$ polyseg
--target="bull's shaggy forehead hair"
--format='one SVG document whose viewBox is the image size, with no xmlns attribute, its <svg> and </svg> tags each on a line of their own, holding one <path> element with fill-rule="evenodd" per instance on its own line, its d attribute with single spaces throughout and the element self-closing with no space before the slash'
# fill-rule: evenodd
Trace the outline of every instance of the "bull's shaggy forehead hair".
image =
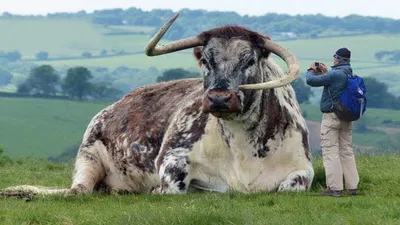
<svg viewBox="0 0 400 225">
<path fill-rule="evenodd" d="M 250 42 L 241 39 L 233 38 L 229 40 L 218 38 L 212 38 L 204 48 L 203 51 L 204 57 L 208 59 L 213 58 L 216 65 L 222 64 L 228 61 L 235 64 L 241 64 L 241 60 L 244 60 L 254 56 L 254 52 L 258 50 L 258 48 L 254 49 Z"/>
<path fill-rule="evenodd" d="M 239 26 L 224 26 L 217 28 L 213 29 L 203 32 L 197 36 L 206 43 L 211 39 L 214 38 L 220 38 L 227 39 L 238 38 L 243 40 L 248 41 L 255 46 L 260 46 L 264 44 L 264 39 L 266 38 L 270 39 L 256 32 L 250 30 L 246 28 Z"/>
<path fill-rule="evenodd" d="M 195 54 L 198 59 L 202 58 L 199 50 L 203 48 L 203 57 L 211 59 L 211 68 L 218 64 L 229 61 L 234 64 L 239 66 L 241 64 L 252 56 L 257 56 L 269 57 L 270 52 L 265 50 L 264 47 L 265 40 L 270 38 L 243 27 L 237 26 L 224 26 L 222 27 L 213 29 L 201 33 L 197 36 L 205 42 L 204 47 L 195 49 Z M 256 55 L 252 54 L 256 52 Z"/>
</svg>

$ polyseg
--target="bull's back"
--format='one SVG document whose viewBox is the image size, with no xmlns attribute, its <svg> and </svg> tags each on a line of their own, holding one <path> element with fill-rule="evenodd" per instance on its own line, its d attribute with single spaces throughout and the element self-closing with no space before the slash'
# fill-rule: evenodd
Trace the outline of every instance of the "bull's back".
<svg viewBox="0 0 400 225">
<path fill-rule="evenodd" d="M 154 160 L 157 156 L 159 151 L 166 131 L 175 113 L 179 108 L 184 106 L 186 101 L 190 100 L 201 101 L 202 89 L 202 79 L 188 79 L 161 83 L 136 89 L 127 95 L 104 111 L 98 120 L 101 127 L 100 131 L 97 135 L 98 139 L 103 143 L 107 150 L 108 155 L 117 163 L 119 168 L 122 172 L 126 171 L 126 167 L 133 164 L 140 169 L 146 172 L 154 172 Z"/>
</svg>

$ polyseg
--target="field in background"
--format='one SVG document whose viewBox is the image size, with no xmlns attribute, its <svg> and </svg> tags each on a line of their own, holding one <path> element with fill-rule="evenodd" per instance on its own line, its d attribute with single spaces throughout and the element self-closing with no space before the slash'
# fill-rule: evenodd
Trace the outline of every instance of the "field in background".
<svg viewBox="0 0 400 225">
<path fill-rule="evenodd" d="M 175 68 L 196 68 L 196 62 L 192 54 L 192 49 L 155 57 L 148 57 L 141 53 L 150 38 L 149 34 L 153 32 L 154 27 L 122 26 L 108 26 L 96 25 L 80 20 L 34 19 L 27 20 L 19 19 L 1 19 L 0 26 L 1 33 L 0 38 L 0 50 L 8 51 L 17 50 L 21 52 L 25 58 L 38 65 L 49 64 L 59 68 L 78 66 L 92 67 L 106 67 L 114 69 L 120 66 L 143 69 L 154 67 L 160 70 Z M 23 99 L 14 99 L 0 98 L 0 106 L 3 116 L 0 121 L 5 128 L 0 130 L 0 143 L 11 156 L 31 155 L 47 157 L 54 156 L 79 143 L 83 133 L 89 121 L 97 111 L 107 104 L 68 102 L 53 100 Z M 400 35 L 373 35 L 351 36 L 315 39 L 283 41 L 279 42 L 295 54 L 300 60 L 302 74 L 310 63 L 319 60 L 330 66 L 333 52 L 340 47 L 346 46 L 352 50 L 352 65 L 356 73 L 362 76 L 376 76 L 379 80 L 387 83 L 392 93 L 400 93 L 400 65 L 381 63 L 375 60 L 374 55 L 376 51 L 400 49 Z M 368 125 L 385 129 L 392 126 L 397 130 L 400 123 L 400 119 L 397 111 L 369 109 L 367 113 Z M 355 142 L 364 145 L 373 145 L 379 139 L 385 140 L 389 135 L 380 129 L 374 133 L 362 134 L 355 134 Z M 102 50 L 113 51 L 123 50 L 133 54 L 118 56 L 108 56 L 99 58 L 85 59 L 79 58 L 83 51 L 90 51 L 96 57 Z M 34 55 L 39 51 L 48 51 L 51 57 L 76 57 L 73 59 L 66 60 L 34 61 Z M 318 122 L 321 117 L 318 106 L 303 105 L 303 109 L 307 115 L 307 119 Z M 133 83 L 137 84 L 146 83 L 155 78 L 133 76 L 122 78 L 118 82 Z M 14 73 L 13 84 L 8 86 L 1 87 L 2 91 L 16 91 L 15 83 L 24 79 L 28 74 Z M 320 95 L 318 89 L 314 89 L 316 94 L 310 99 L 314 103 L 318 102 Z M 279 65 L 285 70 L 285 63 L 277 57 L 273 56 Z M 118 35 L 126 31 L 139 33 L 132 35 Z M 386 73 L 399 74 L 394 76 Z"/>
<path fill-rule="evenodd" d="M 29 202 L 25 202 L 21 199 L 13 198 L 0 198 L 0 221 L 5 224 L 137 224 L 261 224 L 393 224 L 400 223 L 400 166 L 400 156 L 391 156 L 357 157 L 357 164 L 360 175 L 360 195 L 351 197 L 347 195 L 341 198 L 325 197 L 319 196 L 318 191 L 324 184 L 324 174 L 321 159 L 314 159 L 314 166 L 316 173 L 312 191 L 304 193 L 261 193 L 257 194 L 219 193 L 192 193 L 185 195 L 120 195 L 116 196 L 95 194 L 88 196 L 54 197 L 38 197 Z M 28 184 L 48 186 L 70 187 L 72 168 L 70 164 L 54 164 L 46 160 L 20 160 L 16 163 L 2 165 L 0 171 L 0 189 L 15 185 Z"/>
<path fill-rule="evenodd" d="M 44 61 L 40 61 L 40 63 L 38 61 L 34 62 L 38 64 L 48 64 L 56 67 L 72 67 L 76 66 L 95 67 L 107 67 L 111 69 L 114 69 L 120 66 L 125 66 L 129 67 L 142 69 L 146 69 L 150 67 L 154 67 L 160 70 L 175 68 L 185 68 L 196 67 L 196 62 L 191 52 L 185 51 L 187 52 L 179 52 L 153 57 L 149 57 L 143 54 L 126 55 L 122 56 L 108 57 L 92 59 L 76 59 L 66 60 Z"/>
<path fill-rule="evenodd" d="M 93 55 L 97 55 L 103 50 L 123 50 L 127 52 L 138 52 L 143 51 L 150 38 L 150 33 L 156 28 L 152 27 L 128 26 L 111 26 L 95 25 L 82 20 L 38 19 L 25 20 L 19 19 L 1 19 L 0 24 L 0 29 L 3 33 L 0 37 L 0 49 L 5 51 L 18 50 L 22 53 L 23 57 L 33 59 L 35 54 L 40 51 L 48 51 L 51 57 L 64 56 L 79 56 L 85 51 L 90 51 Z M 376 61 L 374 57 L 375 51 L 400 49 L 400 35 L 388 34 L 373 34 L 368 35 L 299 40 L 284 41 L 278 42 L 282 44 L 299 57 L 304 71 L 312 61 L 318 60 L 330 65 L 334 51 L 345 46 L 352 50 L 353 66 L 361 73 L 366 75 L 384 71 L 399 71 L 400 66 L 387 66 Z M 74 66 L 78 65 L 87 66 L 98 66 L 114 68 L 123 65 L 138 68 L 146 68 L 153 66 L 158 68 L 189 67 L 195 66 L 191 51 L 186 51 L 187 54 L 171 54 L 166 57 L 161 56 L 150 59 L 143 54 L 127 56 L 108 57 L 100 59 L 82 59 L 51 61 L 50 64 L 57 66 Z M 130 31 L 141 32 L 144 34 L 128 35 L 116 35 L 123 31 Z M 47 61 L 37 61 L 38 64 L 48 63 Z"/>
<path fill-rule="evenodd" d="M 305 71 L 312 62 L 317 61 L 325 62 L 328 66 L 332 64 L 332 55 L 337 49 L 345 46 L 352 50 L 352 64 L 357 72 L 364 75 L 368 75 L 385 71 L 395 72 L 399 71 L 400 66 L 391 64 L 381 63 L 375 60 L 374 55 L 376 51 L 387 50 L 400 49 L 400 35 L 366 35 L 364 36 L 341 37 L 304 40 L 286 41 L 278 42 L 286 47 L 298 57 L 300 61 L 302 70 Z M 49 64 L 56 66 L 74 66 L 78 65 L 89 66 L 101 66 L 113 68 L 123 65 L 143 69 L 152 66 L 162 69 L 166 68 L 181 67 L 185 68 L 195 66 L 195 62 L 190 50 L 183 53 L 173 53 L 166 56 L 159 56 L 150 58 L 143 54 L 132 55 L 128 56 L 120 56 L 98 59 L 88 59 L 66 60 L 53 61 Z M 135 46 L 131 46 L 133 51 L 143 51 L 144 47 L 147 43 L 149 39 L 146 34 L 145 37 L 135 40 Z M 126 41 L 132 41 L 126 36 L 125 38 L 121 37 L 120 44 Z M 284 66 L 282 62 L 280 65 Z"/>
<path fill-rule="evenodd" d="M 0 122 L 1 126 L 0 133 L 0 147 L 4 148 L 5 153 L 13 157 L 33 156 L 40 157 L 54 157 L 67 150 L 72 148 L 76 150 L 82 139 L 83 134 L 89 122 L 97 112 L 110 103 L 79 102 L 73 101 L 27 98 L 0 98 L 0 105 L 1 113 Z M 390 138 L 389 134 L 381 131 L 387 129 L 392 129 L 395 133 L 400 131 L 400 114 L 395 110 L 368 109 L 366 116 L 368 126 L 382 128 L 378 130 L 368 133 L 354 133 L 354 143 L 363 146 L 376 146 L 378 142 Z M 305 114 L 307 120 L 316 122 L 320 122 L 321 118 L 321 114 L 317 106 L 304 104 L 301 107 Z M 316 131 L 310 135 L 317 137 L 319 134 L 319 125 Z M 319 146 L 318 143 L 311 143 L 315 146 Z"/>
<path fill-rule="evenodd" d="M 55 156 L 73 146 L 80 143 L 84 132 L 88 124 L 94 115 L 101 109 L 107 105 L 106 103 L 90 103 L 60 100 L 11 98 L 0 98 L 0 107 L 1 111 L 0 122 L 1 126 L 0 133 L 0 145 L 4 149 L 6 154 L 14 157 L 29 156 L 44 157 Z"/>
<path fill-rule="evenodd" d="M 2 31 L 0 37 L 0 50 L 9 51 L 16 50 L 20 51 L 24 58 L 34 58 L 36 53 L 40 51 L 48 51 L 50 57 L 81 56 L 84 51 L 92 52 L 94 56 L 98 54 L 104 49 L 109 50 L 113 49 L 118 50 L 123 49 L 126 51 L 136 51 L 144 49 L 143 43 L 149 40 L 149 35 L 103 35 L 104 32 L 114 28 L 112 26 L 109 28 L 98 25 L 94 25 L 88 22 L 74 19 L 68 20 L 46 19 L 32 19 L 28 20 L 18 19 L 2 19 L 0 22 L 0 30 Z M 143 31 L 148 32 L 149 27 L 130 27 L 138 32 Z"/>
</svg>

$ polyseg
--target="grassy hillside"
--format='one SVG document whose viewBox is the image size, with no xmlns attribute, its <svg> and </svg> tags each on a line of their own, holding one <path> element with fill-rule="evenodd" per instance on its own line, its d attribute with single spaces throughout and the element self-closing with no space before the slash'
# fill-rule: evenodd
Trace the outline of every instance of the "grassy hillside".
<svg viewBox="0 0 400 225">
<path fill-rule="evenodd" d="M 57 156 L 68 149 L 76 149 L 88 124 L 93 116 L 100 110 L 109 104 L 107 103 L 77 102 L 73 101 L 41 99 L 27 98 L 0 98 L 0 107 L 1 111 L 0 124 L 0 147 L 4 147 L 5 153 L 13 157 L 30 156 L 42 157 Z M 366 116 L 366 122 L 369 127 L 378 127 L 382 130 L 374 130 L 368 133 L 354 133 L 354 140 L 355 144 L 363 146 L 377 146 L 378 143 L 390 139 L 390 134 L 384 132 L 384 129 L 392 129 L 393 133 L 399 132 L 400 124 L 400 115 L 398 111 L 388 110 L 368 109 Z M 321 114 L 317 106 L 307 105 L 301 105 L 307 119 L 316 122 L 320 122 L 321 118 Z M 315 129 L 311 135 L 318 137 L 319 133 L 319 124 Z M 312 146 L 319 146 L 319 140 L 312 138 Z"/>
<path fill-rule="evenodd" d="M 97 67 L 106 67 L 114 69 L 120 66 L 125 66 L 142 69 L 146 69 L 150 67 L 155 67 L 161 70 L 173 68 L 189 68 L 197 67 L 191 50 L 154 57 L 148 57 L 141 53 L 151 37 L 150 33 L 156 28 L 152 27 L 128 26 L 111 26 L 95 25 L 87 21 L 74 19 L 69 20 L 47 19 L 0 19 L 0 29 L 2 33 L 0 37 L 0 51 L 9 51 L 16 50 L 20 51 L 25 59 L 29 59 L 37 65 L 48 64 L 58 67 L 68 68 L 74 66 Z M 313 61 L 322 61 L 328 65 L 332 65 L 332 55 L 336 49 L 345 46 L 352 50 L 352 65 L 356 73 L 362 76 L 375 76 L 380 80 L 387 83 L 391 92 L 400 93 L 400 65 L 396 64 L 380 63 L 373 57 L 376 51 L 400 49 L 400 34 L 372 34 L 366 35 L 300 40 L 278 41 L 296 55 L 300 59 L 302 73 Z M 69 60 L 34 61 L 34 55 L 40 51 L 48 51 L 51 58 L 58 57 L 75 57 Z M 110 54 L 123 50 L 131 55 L 109 55 L 100 58 L 81 58 L 82 52 L 89 51 L 94 56 L 98 57 L 102 50 L 106 50 Z M 117 35 L 127 31 L 141 32 L 143 34 L 125 35 Z M 0 88 L 5 91 L 17 89 L 13 86 Z M 279 64 L 285 69 L 284 62 L 275 56 Z M 162 39 L 161 43 L 168 42 Z M 311 101 L 316 102 L 315 97 Z M 171 26 L 171 31 L 175 28 Z M 28 75 L 23 73 L 23 77 Z"/>
<path fill-rule="evenodd" d="M 368 108 L 364 115 L 365 118 L 369 126 L 374 127 L 391 127 L 400 128 L 400 114 L 398 110 Z M 314 105 L 303 104 L 301 107 L 306 116 L 307 119 L 313 121 L 320 122 L 322 117 L 322 114 L 319 109 L 319 106 Z"/>
<path fill-rule="evenodd" d="M 114 69 L 120 66 L 125 66 L 142 69 L 146 69 L 150 67 L 155 67 L 160 70 L 174 68 L 185 68 L 196 67 L 196 62 L 191 52 L 187 51 L 183 52 L 172 53 L 167 55 L 163 55 L 155 57 L 149 57 L 143 54 L 127 55 L 122 56 L 108 57 L 92 59 L 83 59 L 61 60 L 57 60 L 48 62 L 42 61 L 36 61 L 37 64 L 45 63 L 51 65 L 55 67 L 71 67 L 75 66 L 96 67 L 106 67 Z M 144 48 L 145 45 L 139 47 Z"/>
<path fill-rule="evenodd" d="M 57 155 L 81 141 L 84 132 L 89 122 L 94 115 L 107 104 L 100 104 L 59 100 L 37 99 L 0 98 L 0 110 L 1 114 L 0 121 L 0 144 L 4 149 L 7 154 L 13 157 L 33 155 L 34 156 L 45 157 Z"/>
<path fill-rule="evenodd" d="M 25 58 L 33 58 L 38 51 L 49 51 L 50 57 L 59 56 L 80 56 L 83 51 L 91 51 L 95 56 L 103 49 L 122 49 L 128 52 L 142 51 L 150 38 L 149 34 L 155 27 L 121 26 L 109 26 L 95 25 L 83 20 L 72 20 L 50 19 L 0 19 L 0 29 L 3 33 L 0 37 L 0 50 L 8 51 L 13 50 L 19 50 Z M 381 50 L 387 50 L 400 49 L 400 35 L 388 34 L 369 35 L 338 37 L 315 39 L 284 41 L 280 42 L 302 60 L 302 68 L 306 68 L 312 61 L 318 60 L 330 64 L 333 52 L 340 47 L 346 46 L 352 50 L 353 63 L 355 67 L 359 68 L 359 72 L 365 74 L 380 70 L 367 68 L 373 66 L 383 66 L 374 59 L 374 53 Z M 152 66 L 163 68 L 176 66 L 183 67 L 193 66 L 191 56 L 183 54 L 172 54 L 165 58 L 160 57 L 150 60 L 145 55 L 112 57 L 105 59 L 91 59 L 56 61 L 51 64 L 58 65 L 72 65 L 116 67 L 122 65 L 140 68 L 145 68 Z M 104 35 L 111 33 L 117 33 L 121 31 L 134 31 L 146 33 L 142 35 Z M 398 71 L 399 67 L 389 67 L 389 71 Z M 175 58 L 165 62 L 166 58 Z"/>
<path fill-rule="evenodd" d="M 38 197 L 29 203 L 17 198 L 0 198 L 0 221 L 5 224 L 111 224 L 281 224 L 400 224 L 400 172 L 400 156 L 393 155 L 376 157 L 357 157 L 357 164 L 360 176 L 360 196 L 346 196 L 341 198 L 325 197 L 319 196 L 318 191 L 324 184 L 324 173 L 321 159 L 317 159 L 313 162 L 316 173 L 312 191 L 304 193 L 270 193 L 248 194 L 229 193 L 225 194 L 211 193 L 193 193 L 185 195 L 123 195 L 115 196 L 95 194 L 88 196 L 62 197 Z M 54 164 L 46 161 L 21 160 L 17 163 L 0 166 L 0 189 L 10 186 L 24 184 L 29 184 L 49 186 L 70 186 L 70 176 L 72 168 L 70 164 Z"/>
<path fill-rule="evenodd" d="M 77 20 L 73 19 L 69 20 L 51 19 L 2 19 L 0 22 L 0 30 L 2 31 L 0 37 L 0 50 L 8 51 L 19 50 L 24 58 L 34 58 L 35 54 L 40 51 L 49 51 L 50 57 L 71 56 L 80 56 L 82 52 L 89 51 L 96 55 L 103 49 L 111 50 L 112 49 L 123 49 L 126 51 L 136 51 L 145 49 L 143 43 L 148 41 L 149 35 L 102 35 L 107 31 L 112 31 L 115 27 L 106 27 L 98 25 L 94 25 L 86 21 Z M 147 32 L 151 28 L 145 27 L 126 27 L 132 30 L 143 31 Z"/>
<path fill-rule="evenodd" d="M 394 72 L 399 71 L 400 66 L 383 64 L 378 62 L 374 59 L 374 53 L 381 50 L 387 50 L 400 49 L 400 35 L 366 35 L 362 36 L 342 37 L 303 40 L 299 40 L 279 42 L 290 50 L 300 59 L 301 67 L 304 71 L 313 61 L 321 61 L 331 66 L 333 53 L 339 48 L 345 46 L 352 50 L 352 56 L 353 60 L 352 64 L 359 74 L 367 75 L 384 71 L 390 71 Z M 50 64 L 57 66 L 63 65 L 72 66 L 78 65 L 89 66 L 104 66 L 114 68 L 121 65 L 125 65 L 138 68 L 146 68 L 150 66 L 154 66 L 158 68 L 185 67 L 194 67 L 194 61 L 190 51 L 186 51 L 188 54 L 182 54 L 176 53 L 170 54 L 166 57 L 159 56 L 150 59 L 143 54 L 128 56 L 122 56 L 109 58 L 97 59 L 67 60 L 54 61 Z M 144 35 L 140 38 L 136 37 L 127 38 L 130 36 L 121 37 L 119 44 L 130 42 L 133 38 L 135 45 L 130 48 L 141 52 L 149 40 L 149 36 Z"/>
</svg>

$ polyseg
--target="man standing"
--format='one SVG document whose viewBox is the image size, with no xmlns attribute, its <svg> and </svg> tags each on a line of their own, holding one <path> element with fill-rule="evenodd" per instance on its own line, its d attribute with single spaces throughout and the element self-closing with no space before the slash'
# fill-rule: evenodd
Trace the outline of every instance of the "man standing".
<svg viewBox="0 0 400 225">
<path fill-rule="evenodd" d="M 343 196 L 343 175 L 345 182 L 345 186 L 350 195 L 356 195 L 359 178 L 352 146 L 352 122 L 346 121 L 339 119 L 333 111 L 333 104 L 339 99 L 347 84 L 347 76 L 352 75 L 352 69 L 350 64 L 351 52 L 346 48 L 341 48 L 333 55 L 333 64 L 332 69 L 328 72 L 326 66 L 322 63 L 311 65 L 306 75 L 306 80 L 307 84 L 313 87 L 317 87 L 324 86 L 320 104 L 320 109 L 323 114 L 321 126 L 321 146 L 326 177 L 327 188 L 321 191 L 321 195 L 339 197 Z M 317 75 L 319 73 L 323 74 Z"/>
</svg>

